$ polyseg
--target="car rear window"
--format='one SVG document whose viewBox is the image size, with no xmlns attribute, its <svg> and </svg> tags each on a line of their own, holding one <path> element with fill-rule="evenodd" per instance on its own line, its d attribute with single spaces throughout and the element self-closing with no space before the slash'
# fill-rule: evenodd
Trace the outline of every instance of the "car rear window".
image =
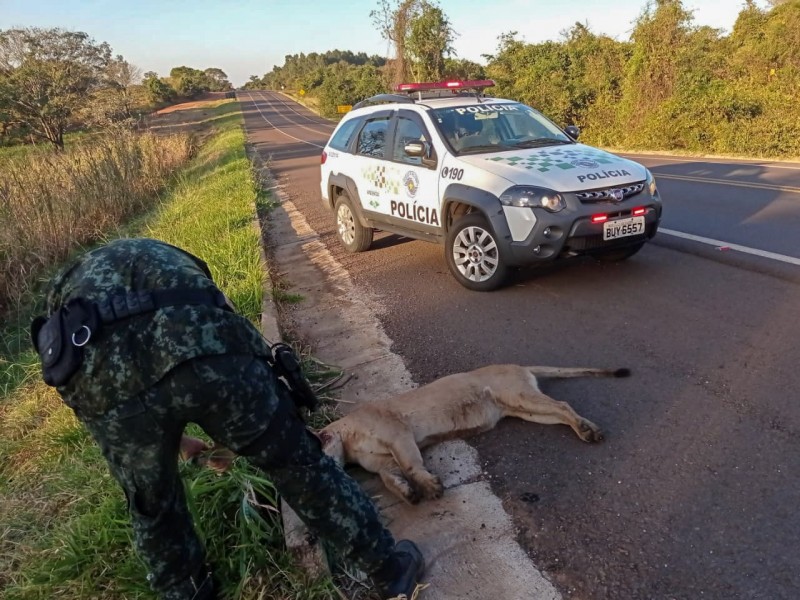
<svg viewBox="0 0 800 600">
<path fill-rule="evenodd" d="M 348 150 L 350 143 L 360 121 L 358 118 L 353 118 L 343 123 L 330 140 L 329 146 L 335 149 L 344 151 Z"/>
</svg>

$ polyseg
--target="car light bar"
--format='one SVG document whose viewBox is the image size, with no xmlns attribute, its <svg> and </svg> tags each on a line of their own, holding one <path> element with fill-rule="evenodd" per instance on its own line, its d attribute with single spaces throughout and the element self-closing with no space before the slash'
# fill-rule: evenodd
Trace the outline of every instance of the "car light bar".
<svg viewBox="0 0 800 600">
<path fill-rule="evenodd" d="M 398 84 L 393 90 L 400 92 L 417 92 L 435 90 L 445 90 L 449 89 L 453 90 L 464 89 L 483 89 L 487 87 L 491 87 L 495 85 L 494 80 L 451 80 L 453 81 L 430 82 L 406 83 Z"/>
<path fill-rule="evenodd" d="M 638 207 L 640 208 L 634 208 L 632 211 L 632 215 L 635 216 L 641 216 L 646 214 L 647 210 L 647 209 L 643 207 Z"/>
<path fill-rule="evenodd" d="M 594 223 L 601 223 L 607 221 L 609 215 L 605 214 L 596 214 L 598 215 L 593 215 L 591 218 L 591 222 Z"/>
</svg>

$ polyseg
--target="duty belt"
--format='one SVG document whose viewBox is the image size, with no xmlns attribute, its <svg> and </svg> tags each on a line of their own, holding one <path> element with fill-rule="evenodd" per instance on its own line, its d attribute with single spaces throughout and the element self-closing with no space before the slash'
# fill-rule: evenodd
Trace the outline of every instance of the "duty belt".
<svg viewBox="0 0 800 600">
<path fill-rule="evenodd" d="M 31 339 L 42 361 L 43 377 L 46 384 L 57 387 L 66 384 L 79 369 L 83 361 L 83 347 L 100 332 L 104 325 L 110 325 L 135 316 L 167 307 L 185 305 L 205 305 L 232 311 L 223 293 L 216 288 L 199 289 L 188 288 L 143 290 L 111 293 L 98 303 L 81 298 L 71 299 L 48 317 L 40 316 L 33 320 L 31 327 Z"/>
<path fill-rule="evenodd" d="M 171 289 L 140 290 L 108 295 L 102 302 L 95 304 L 98 315 L 103 324 L 108 325 L 143 313 L 150 312 L 163 308 L 182 305 L 207 305 L 223 309 L 231 310 L 224 294 L 217 288 L 198 289 L 186 288 Z"/>
</svg>

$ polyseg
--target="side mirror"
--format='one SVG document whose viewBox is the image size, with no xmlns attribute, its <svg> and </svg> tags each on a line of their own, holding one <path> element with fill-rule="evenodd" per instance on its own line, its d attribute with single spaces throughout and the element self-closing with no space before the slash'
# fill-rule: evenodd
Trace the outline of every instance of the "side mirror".
<svg viewBox="0 0 800 600">
<path fill-rule="evenodd" d="M 408 156 L 421 158 L 421 165 L 429 169 L 434 169 L 438 168 L 438 162 L 431 146 L 427 142 L 418 141 L 407 143 L 404 147 L 404 153 Z"/>
<path fill-rule="evenodd" d="M 565 131 L 568 135 L 568 136 L 574 140 L 578 140 L 580 133 L 580 129 L 576 126 L 572 125 L 565 127 Z"/>
<path fill-rule="evenodd" d="M 411 157 L 421 157 L 425 156 L 426 152 L 425 145 L 421 142 L 408 142 L 404 147 L 404 153 Z"/>
</svg>

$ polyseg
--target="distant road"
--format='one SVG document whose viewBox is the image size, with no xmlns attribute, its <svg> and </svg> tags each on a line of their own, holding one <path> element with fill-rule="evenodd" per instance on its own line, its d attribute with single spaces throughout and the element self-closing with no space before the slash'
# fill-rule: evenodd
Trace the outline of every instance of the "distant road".
<svg viewBox="0 0 800 600">
<path fill-rule="evenodd" d="M 566 597 L 583 600 L 725 600 L 738 599 L 795 600 L 800 586 L 800 554 L 797 550 L 800 489 L 800 264 L 800 186 L 800 164 L 629 155 L 653 170 L 664 199 L 663 231 L 635 257 L 623 264 L 598 264 L 589 260 L 543 272 L 522 271 L 509 287 L 487 294 L 468 292 L 450 277 L 439 246 L 381 233 L 370 251 L 356 255 L 344 253 L 335 234 L 333 215 L 321 205 L 319 189 L 319 155 L 334 125 L 273 91 L 240 93 L 249 140 L 266 159 L 284 191 L 364 293 L 380 303 L 382 324 L 418 384 L 493 362 L 633 368 L 631 379 L 545 382 L 544 389 L 607 429 L 603 445 L 582 444 L 569 430 L 508 420 L 473 440 L 488 480 L 519 528 L 520 542 Z"/>
<path fill-rule="evenodd" d="M 795 163 L 688 158 L 630 154 L 625 155 L 648 166 L 654 173 L 668 204 L 662 223 L 664 229 L 707 238 L 789 257 L 789 263 L 800 264 L 800 164 Z"/>
</svg>

